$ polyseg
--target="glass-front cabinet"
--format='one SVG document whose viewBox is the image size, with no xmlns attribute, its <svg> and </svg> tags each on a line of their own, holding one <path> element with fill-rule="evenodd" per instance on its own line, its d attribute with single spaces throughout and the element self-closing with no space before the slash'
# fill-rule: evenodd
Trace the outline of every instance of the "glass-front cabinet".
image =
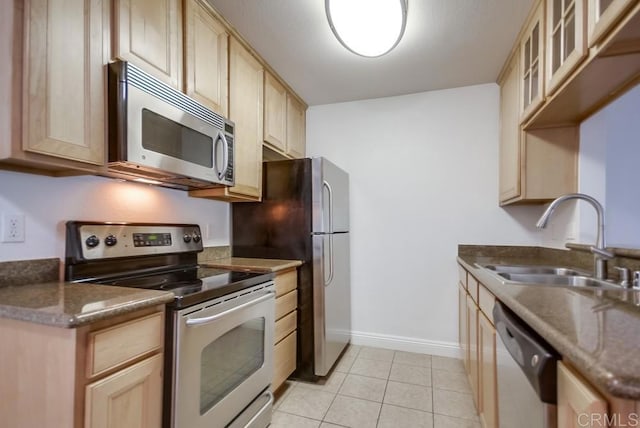
<svg viewBox="0 0 640 428">
<path fill-rule="evenodd" d="M 585 0 L 547 0 L 547 68 L 546 95 L 550 96 L 565 80 L 587 54 L 586 40 L 585 35 L 586 25 Z"/>
<path fill-rule="evenodd" d="M 588 46 L 592 47 L 602 40 L 602 39 L 613 26 L 624 14 L 631 5 L 636 4 L 637 0 L 588 0 Z"/>
<path fill-rule="evenodd" d="M 540 107 L 544 100 L 543 86 L 544 82 L 543 76 L 544 64 L 544 9 L 541 2 L 536 8 L 535 12 L 532 15 L 520 45 L 521 71 L 520 83 L 521 101 L 520 118 L 522 122 L 527 120 L 536 109 Z"/>
</svg>

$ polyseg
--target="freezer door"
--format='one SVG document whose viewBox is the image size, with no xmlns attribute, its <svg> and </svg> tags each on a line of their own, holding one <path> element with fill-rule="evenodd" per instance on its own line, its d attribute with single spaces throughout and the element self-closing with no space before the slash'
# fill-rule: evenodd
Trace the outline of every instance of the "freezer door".
<svg viewBox="0 0 640 428">
<path fill-rule="evenodd" d="M 313 263 L 314 326 L 315 360 L 315 375 L 326 376 L 343 350 L 350 341 L 351 335 L 351 305 L 349 255 L 349 233 L 336 233 L 335 234 L 315 235 L 313 239 L 314 258 Z"/>
<path fill-rule="evenodd" d="M 332 163 L 323 158 L 312 158 L 313 226 L 313 233 L 320 233 L 345 232 L 349 231 L 349 177 L 347 173 Z"/>
</svg>

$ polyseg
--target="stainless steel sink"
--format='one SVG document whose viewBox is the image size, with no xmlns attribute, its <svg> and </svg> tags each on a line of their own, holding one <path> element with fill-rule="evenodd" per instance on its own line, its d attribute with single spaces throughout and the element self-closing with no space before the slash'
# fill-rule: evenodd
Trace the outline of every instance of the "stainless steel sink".
<svg viewBox="0 0 640 428">
<path fill-rule="evenodd" d="M 594 278 L 581 275 L 563 274 L 535 274 L 507 273 L 503 272 L 496 275 L 509 282 L 532 285 L 560 286 L 599 289 L 620 289 L 620 287 L 614 283 L 601 280 Z"/>
<path fill-rule="evenodd" d="M 501 273 L 516 274 L 542 274 L 564 276 L 570 276 L 575 275 L 588 276 L 588 273 L 580 270 L 566 267 L 548 266 L 526 265 L 494 265 L 491 264 L 487 265 L 482 265 L 481 267 L 491 270 L 499 274 Z"/>
<path fill-rule="evenodd" d="M 487 264 L 478 264 L 478 266 L 487 270 L 505 283 L 564 287 L 608 290 L 609 289 L 620 289 L 620 286 L 612 282 L 597 279 L 592 277 L 586 272 L 579 269 L 557 266 L 525 265 Z"/>
</svg>

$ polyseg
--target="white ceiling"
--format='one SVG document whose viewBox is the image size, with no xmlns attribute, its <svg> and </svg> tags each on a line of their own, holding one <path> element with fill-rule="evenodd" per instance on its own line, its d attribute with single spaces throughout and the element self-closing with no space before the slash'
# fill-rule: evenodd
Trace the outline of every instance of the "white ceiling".
<svg viewBox="0 0 640 428">
<path fill-rule="evenodd" d="M 347 51 L 334 37 L 327 22 L 323 0 L 208 0 L 292 88 L 310 105 L 315 105 L 389 96 L 494 82 L 530 9 L 533 0 L 408 0 L 408 20 L 404 38 L 392 52 L 380 58 L 364 58 Z"/>
</svg>

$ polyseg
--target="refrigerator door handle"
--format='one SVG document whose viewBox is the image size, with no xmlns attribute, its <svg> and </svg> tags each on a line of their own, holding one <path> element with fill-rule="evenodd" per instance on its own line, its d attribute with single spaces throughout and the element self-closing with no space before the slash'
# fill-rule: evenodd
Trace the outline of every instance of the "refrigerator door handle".
<svg viewBox="0 0 640 428">
<path fill-rule="evenodd" d="M 330 185 L 327 181 L 323 180 L 323 187 L 327 188 L 328 194 L 328 229 L 327 233 L 332 233 L 334 232 L 333 227 L 333 193 L 332 189 Z"/>
<path fill-rule="evenodd" d="M 324 283 L 325 287 L 331 285 L 329 284 L 333 281 L 334 275 L 334 263 L 333 240 L 333 235 L 329 235 L 329 255 L 328 259 L 329 263 L 329 272 L 328 279 L 326 276 Z"/>
</svg>

